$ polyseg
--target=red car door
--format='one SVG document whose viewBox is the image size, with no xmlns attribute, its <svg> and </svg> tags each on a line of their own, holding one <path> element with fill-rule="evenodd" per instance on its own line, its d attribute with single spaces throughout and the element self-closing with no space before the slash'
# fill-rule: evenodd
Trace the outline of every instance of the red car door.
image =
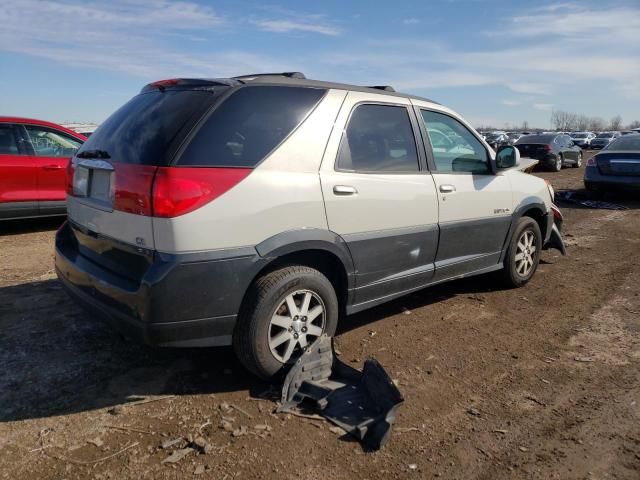
<svg viewBox="0 0 640 480">
<path fill-rule="evenodd" d="M 38 211 L 37 168 L 35 159 L 31 156 L 21 128 L 11 123 L 0 123 L 0 218 L 12 218 L 32 215 Z"/>
<path fill-rule="evenodd" d="M 25 125 L 35 156 L 33 157 L 37 171 L 37 185 L 41 214 L 53 213 L 46 210 L 51 209 L 58 209 L 64 206 L 66 195 L 66 170 L 68 162 L 82 144 L 81 140 L 61 131 L 46 126 L 34 125 Z"/>
</svg>

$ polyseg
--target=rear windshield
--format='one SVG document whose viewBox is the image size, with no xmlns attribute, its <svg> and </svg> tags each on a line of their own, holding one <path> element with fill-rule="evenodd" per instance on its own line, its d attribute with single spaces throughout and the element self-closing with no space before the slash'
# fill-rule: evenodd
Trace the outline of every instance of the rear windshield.
<svg viewBox="0 0 640 480">
<path fill-rule="evenodd" d="M 540 143 L 546 144 L 551 143 L 554 139 L 556 135 L 528 135 L 520 138 L 516 143 L 517 144 Z"/>
<path fill-rule="evenodd" d="M 619 138 L 610 143 L 606 149 L 610 151 L 640 151 L 640 135 L 627 135 Z"/>
<path fill-rule="evenodd" d="M 228 87 L 224 86 L 199 90 L 189 90 L 177 88 L 147 91 L 135 96 L 100 125 L 84 144 L 80 151 L 100 150 L 106 152 L 112 161 L 133 164 L 165 166 L 169 164 L 182 141 L 196 123 Z"/>
<path fill-rule="evenodd" d="M 610 133 L 601 133 L 597 135 L 597 138 L 612 138 L 614 135 Z"/>
<path fill-rule="evenodd" d="M 285 139 L 305 118 L 324 95 L 327 90 L 304 87 L 265 86 L 242 87 L 214 110 L 185 149 L 178 161 L 178 165 L 233 167 L 254 167 Z"/>
<path fill-rule="evenodd" d="M 572 139 L 573 138 L 586 138 L 587 136 L 587 134 L 581 133 L 571 134 Z"/>
</svg>

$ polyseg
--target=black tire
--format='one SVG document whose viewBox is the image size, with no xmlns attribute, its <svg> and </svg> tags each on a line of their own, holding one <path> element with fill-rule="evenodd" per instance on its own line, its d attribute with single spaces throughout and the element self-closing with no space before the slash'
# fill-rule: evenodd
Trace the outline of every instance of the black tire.
<svg viewBox="0 0 640 480">
<path fill-rule="evenodd" d="M 583 156 L 582 152 L 580 152 L 578 156 L 578 158 L 573 165 L 574 168 L 580 168 L 582 164 Z"/>
<path fill-rule="evenodd" d="M 531 217 L 521 217 L 518 221 L 511 237 L 504 261 L 503 277 L 507 285 L 511 287 L 522 287 L 529 281 L 535 272 L 539 263 L 542 246 L 542 237 L 540 228 L 537 222 Z M 526 232 L 533 234 L 535 248 L 535 252 L 531 255 L 532 265 L 530 269 L 525 274 L 521 274 L 518 270 L 518 262 L 515 257 L 519 253 L 518 248 L 518 244 Z"/>
<path fill-rule="evenodd" d="M 564 162 L 563 158 L 561 154 L 558 154 L 557 157 L 552 165 L 552 170 L 556 172 L 560 172 L 562 168 Z"/>
<path fill-rule="evenodd" d="M 258 278 L 250 288 L 243 304 L 233 336 L 233 345 L 238 359 L 249 371 L 266 380 L 270 380 L 276 377 L 285 364 L 276 358 L 269 347 L 269 339 L 272 318 L 287 296 L 299 290 L 311 291 L 321 299 L 324 307 L 324 333 L 333 336 L 338 322 L 339 308 L 336 293 L 330 281 L 320 272 L 309 267 L 296 265 L 281 268 Z M 287 364 L 293 363 L 301 352 L 296 351 L 296 355 L 291 357 Z"/>
</svg>

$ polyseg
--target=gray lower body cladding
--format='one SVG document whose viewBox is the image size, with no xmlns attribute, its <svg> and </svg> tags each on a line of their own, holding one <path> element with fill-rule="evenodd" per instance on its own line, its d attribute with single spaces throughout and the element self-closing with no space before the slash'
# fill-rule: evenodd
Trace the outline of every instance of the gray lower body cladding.
<svg viewBox="0 0 640 480">
<path fill-rule="evenodd" d="M 0 202 L 0 220 L 17 219 L 66 215 L 66 201 L 24 201 L 22 202 Z"/>
<path fill-rule="evenodd" d="M 198 254 L 171 255 L 118 245 L 115 241 L 90 235 L 66 222 L 56 235 L 56 272 L 65 287 L 83 306 L 127 336 L 151 345 L 185 347 L 229 345 L 241 303 L 248 286 L 267 260 L 259 256 L 253 247 Z"/>
<path fill-rule="evenodd" d="M 274 259 L 298 251 L 324 248 L 335 253 L 345 267 L 349 293 L 346 308 L 347 313 L 354 313 L 433 284 L 452 279 L 501 269 L 504 251 L 515 217 L 494 218 L 347 236 L 343 240 L 330 232 L 309 230 L 286 232 L 257 246 L 187 254 L 167 254 L 130 246 L 85 230 L 69 221 L 62 226 L 56 236 L 56 272 L 69 293 L 97 317 L 106 320 L 125 335 L 147 344 L 178 347 L 229 346 L 245 293 L 256 276 Z M 553 217 L 546 215 L 545 243 L 549 238 Z"/>
</svg>

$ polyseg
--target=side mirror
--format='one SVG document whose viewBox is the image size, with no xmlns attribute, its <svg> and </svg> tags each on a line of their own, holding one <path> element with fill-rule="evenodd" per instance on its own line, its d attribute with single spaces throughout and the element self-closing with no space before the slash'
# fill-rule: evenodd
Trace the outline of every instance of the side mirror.
<svg viewBox="0 0 640 480">
<path fill-rule="evenodd" d="M 504 146 L 499 149 L 496 155 L 496 169 L 502 169 L 511 168 L 517 166 L 520 160 L 520 155 L 519 151 L 516 147 L 508 145 L 509 146 Z"/>
</svg>

